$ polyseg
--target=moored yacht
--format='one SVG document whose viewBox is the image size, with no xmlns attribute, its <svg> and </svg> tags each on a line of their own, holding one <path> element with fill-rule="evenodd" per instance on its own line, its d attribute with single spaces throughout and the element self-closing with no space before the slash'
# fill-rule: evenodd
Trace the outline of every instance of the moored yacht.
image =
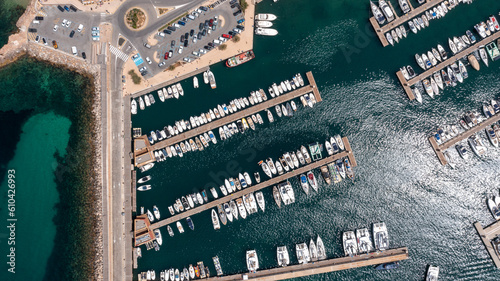
<svg viewBox="0 0 500 281">
<path fill-rule="evenodd" d="M 246 252 L 246 257 L 247 267 L 248 271 L 252 273 L 256 272 L 259 268 L 259 263 L 256 251 L 254 250 L 250 250 Z"/>
<path fill-rule="evenodd" d="M 310 260 L 310 255 L 309 250 L 306 244 L 307 243 L 299 243 L 301 244 L 296 244 L 296 253 L 299 264 L 304 264 L 308 263 L 311 259 Z"/>
<path fill-rule="evenodd" d="M 289 254 L 286 246 L 279 246 L 281 247 L 277 247 L 277 257 L 278 265 L 282 267 L 289 265 Z"/>
<path fill-rule="evenodd" d="M 355 235 L 353 231 L 347 231 L 343 233 L 343 243 L 344 251 L 346 256 L 353 256 L 357 255 L 358 251 L 357 243 Z"/>
<path fill-rule="evenodd" d="M 373 226 L 373 238 L 376 250 L 385 250 L 389 248 L 389 239 L 387 230 L 386 226 L 384 222 L 379 222 L 381 223 L 374 223 Z"/>
</svg>

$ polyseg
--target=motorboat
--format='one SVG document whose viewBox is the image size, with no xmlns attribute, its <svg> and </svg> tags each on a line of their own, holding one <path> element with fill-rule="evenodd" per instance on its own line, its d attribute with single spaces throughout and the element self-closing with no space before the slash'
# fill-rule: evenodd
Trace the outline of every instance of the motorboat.
<svg viewBox="0 0 500 281">
<path fill-rule="evenodd" d="M 220 229 L 220 225 L 219 218 L 216 211 L 214 210 L 216 209 L 212 209 L 211 216 L 214 229 L 216 230 Z"/>
<path fill-rule="evenodd" d="M 135 99 L 132 99 L 131 102 L 131 114 L 135 114 L 133 115 L 137 114 L 137 103 Z"/>
<path fill-rule="evenodd" d="M 273 162 L 272 158 L 267 158 L 266 161 L 267 164 L 271 172 L 271 173 L 275 175 L 277 173 L 277 169 Z"/>
<path fill-rule="evenodd" d="M 296 253 L 299 264 L 306 264 L 311 261 L 310 254 L 309 250 L 306 243 L 299 243 L 301 244 L 296 244 Z"/>
<path fill-rule="evenodd" d="M 184 230 L 182 225 L 178 220 L 176 223 L 177 228 L 179 232 L 180 233 L 184 233 Z"/>
<path fill-rule="evenodd" d="M 414 95 L 418 102 L 422 103 L 423 101 L 422 96 L 419 89 L 416 87 L 412 89 L 412 91 Z"/>
<path fill-rule="evenodd" d="M 307 196 L 309 193 L 309 185 L 307 179 L 307 177 L 303 174 L 301 174 L 299 178 L 300 178 L 300 182 L 303 190 L 306 194 Z"/>
<path fill-rule="evenodd" d="M 425 280 L 428 281 L 436 281 L 438 280 L 439 272 L 439 267 L 433 266 L 430 265 L 427 271 L 426 278 Z"/>
<path fill-rule="evenodd" d="M 281 206 L 281 197 L 277 187 L 275 185 L 273 188 L 273 197 L 275 201 L 278 206 L 279 209 Z"/>
<path fill-rule="evenodd" d="M 239 214 L 243 219 L 246 219 L 247 215 L 247 213 L 242 199 L 241 198 L 237 198 L 239 199 L 236 199 L 236 204 L 238 208 Z"/>
<path fill-rule="evenodd" d="M 153 211 L 154 215 L 157 220 L 160 220 L 160 214 L 159 210 L 156 205 L 153 205 Z"/>
<path fill-rule="evenodd" d="M 310 185 L 317 193 L 318 190 L 318 185 L 315 175 L 311 172 L 313 171 L 309 171 L 308 173 L 307 171 L 307 178 Z"/>
<path fill-rule="evenodd" d="M 414 23 L 412 23 L 414 22 L 410 20 L 409 22 L 408 20 L 408 24 L 409 26 L 411 31 L 415 34 L 418 32 L 417 28 L 416 28 Z"/>
<path fill-rule="evenodd" d="M 433 91 L 434 94 L 437 95 L 439 94 L 439 88 L 433 77 L 432 76 L 428 79 L 430 80 L 431 87 Z"/>
<path fill-rule="evenodd" d="M 458 62 L 458 68 L 461 74 L 461 75 L 463 78 L 464 79 L 468 78 L 468 73 L 465 66 L 460 59 Z"/>
<path fill-rule="evenodd" d="M 171 227 L 170 226 L 169 224 L 167 227 L 167 230 L 169 234 L 169 236 L 173 237 L 174 235 L 174 233 Z"/>
<path fill-rule="evenodd" d="M 344 162 L 344 167 L 346 172 L 346 176 L 353 181 L 354 181 L 354 173 L 351 166 L 348 158 L 345 158 L 343 162 Z"/>
<path fill-rule="evenodd" d="M 136 190 L 141 191 L 146 191 L 151 189 L 151 185 L 143 185 L 136 188 L 138 189 Z"/>
<path fill-rule="evenodd" d="M 385 17 L 382 13 L 377 5 L 375 5 L 371 0 L 370 2 L 370 6 L 373 14 L 375 18 L 379 24 L 380 25 L 384 24 L 386 22 L 386 18 Z"/>
<path fill-rule="evenodd" d="M 484 156 L 486 152 L 486 148 L 483 143 L 479 136 L 475 135 L 469 137 L 468 141 L 471 148 L 474 153 L 479 157 Z"/>
<path fill-rule="evenodd" d="M 234 200 L 230 200 L 229 205 L 230 209 L 234 219 L 239 219 L 238 209 L 236 204 Z"/>
<path fill-rule="evenodd" d="M 440 54 L 443 61 L 447 59 L 447 53 L 443 47 L 439 44 L 438 43 L 437 48 Z"/>
<path fill-rule="evenodd" d="M 259 20 L 272 21 L 277 19 L 277 18 L 274 14 L 270 14 L 266 13 L 268 14 L 261 13 L 263 14 L 259 14 L 255 15 L 255 20 Z"/>
<path fill-rule="evenodd" d="M 318 254 L 316 246 L 313 240 L 314 239 L 310 239 L 309 248 L 311 261 L 317 261 L 318 259 Z"/>
<path fill-rule="evenodd" d="M 455 147 L 457 150 L 460 156 L 464 159 L 468 159 L 469 155 L 469 151 L 467 150 L 465 146 L 458 144 Z"/>
<path fill-rule="evenodd" d="M 191 218 L 189 217 L 186 218 L 186 219 L 188 226 L 191 230 L 194 230 L 194 224 Z"/>
<path fill-rule="evenodd" d="M 436 72 L 433 75 L 434 80 L 438 87 L 442 90 L 444 89 L 444 86 L 441 74 L 438 72 L 440 71 Z"/>
<path fill-rule="evenodd" d="M 144 101 L 142 97 L 139 97 L 138 102 L 139 100 L 139 106 L 141 110 L 144 110 L 145 109 L 145 105 Z"/>
<path fill-rule="evenodd" d="M 494 147 L 499 147 L 499 142 L 498 137 L 495 132 L 493 128 L 491 127 L 485 128 L 486 134 L 491 143 Z"/>
<path fill-rule="evenodd" d="M 326 259 L 326 250 L 323 242 L 319 235 L 318 236 L 316 242 L 317 251 L 318 255 L 318 260 L 322 260 Z"/>
<path fill-rule="evenodd" d="M 354 256 L 358 254 L 358 250 L 357 243 L 355 235 L 353 231 L 347 231 L 343 233 L 343 244 L 344 252 L 346 256 Z"/>
<path fill-rule="evenodd" d="M 389 43 L 393 46 L 394 46 L 394 41 L 393 37 L 390 32 L 387 32 L 385 35 L 386 38 Z"/>
<path fill-rule="evenodd" d="M 373 226 L 373 237 L 375 249 L 380 251 L 387 250 L 389 247 L 389 239 L 387 230 L 386 226 L 384 222 L 380 222 L 378 223 L 374 223 Z"/>
<path fill-rule="evenodd" d="M 226 214 L 224 209 L 222 205 L 218 205 L 217 207 L 219 216 L 220 218 L 220 222 L 224 225 L 226 225 L 227 221 Z"/>
<path fill-rule="evenodd" d="M 483 47 L 480 47 L 478 51 L 479 51 L 480 57 L 484 64 L 488 67 L 489 65 L 489 63 L 486 51 L 485 50 Z"/>
<path fill-rule="evenodd" d="M 436 48 L 432 48 L 431 50 L 434 57 L 440 62 L 442 61 L 442 60 L 441 56 Z"/>
<path fill-rule="evenodd" d="M 276 29 L 269 28 L 265 28 L 257 27 L 255 30 L 255 34 L 260 35 L 271 36 L 275 36 L 279 33 L 278 32 Z"/>
<path fill-rule="evenodd" d="M 379 270 L 386 270 L 395 269 L 399 267 L 399 262 L 392 262 L 388 263 L 380 264 L 374 267 L 376 268 L 374 269 Z"/>
<path fill-rule="evenodd" d="M 328 172 L 328 168 L 325 164 L 324 166 L 321 166 L 320 169 L 322 176 L 325 181 L 328 185 L 331 184 L 331 176 L 329 170 Z"/>
<path fill-rule="evenodd" d="M 426 70 L 427 69 L 421 56 L 417 54 L 416 53 L 415 58 L 416 60 L 418 65 L 424 70 Z"/>
<path fill-rule="evenodd" d="M 260 178 L 260 173 L 259 172 L 255 172 L 254 175 L 254 177 L 257 183 L 260 183 L 261 179 Z"/>
<path fill-rule="evenodd" d="M 161 247 L 162 243 L 162 236 L 160 230 L 161 229 L 154 229 L 154 232 L 156 240 L 159 246 L 160 245 Z"/>
<path fill-rule="evenodd" d="M 308 164 L 311 163 L 311 159 L 307 150 L 305 147 L 306 146 L 301 146 L 301 152 L 304 158 L 306 163 Z"/>
<path fill-rule="evenodd" d="M 379 2 L 379 6 L 381 10 L 385 16 L 387 20 L 387 22 L 390 22 L 394 20 L 394 14 L 392 10 L 386 2 L 385 0 L 380 0 Z"/>
<path fill-rule="evenodd" d="M 400 0 L 398 1 L 402 11 L 403 11 L 404 14 L 408 13 L 411 9 L 409 5 L 407 0 Z"/>
<path fill-rule="evenodd" d="M 453 53 L 454 54 L 456 54 L 458 52 L 458 48 L 455 43 L 454 43 L 452 39 L 448 38 L 448 40 L 449 46 Z"/>
<path fill-rule="evenodd" d="M 282 267 L 289 265 L 290 260 L 289 258 L 289 254 L 286 246 L 281 246 L 277 247 L 277 257 L 278 265 Z"/>
<path fill-rule="evenodd" d="M 434 97 L 434 93 L 431 85 L 428 79 L 423 79 L 422 82 L 424 88 L 427 94 L 432 98 Z"/>
<path fill-rule="evenodd" d="M 259 268 L 259 263 L 256 251 L 254 250 L 250 250 L 246 252 L 246 257 L 247 267 L 248 271 L 252 273 L 256 272 Z"/>
</svg>

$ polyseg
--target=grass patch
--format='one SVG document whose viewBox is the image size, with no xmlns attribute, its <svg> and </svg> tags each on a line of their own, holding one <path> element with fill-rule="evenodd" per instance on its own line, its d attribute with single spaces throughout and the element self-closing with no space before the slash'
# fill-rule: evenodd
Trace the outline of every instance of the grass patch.
<svg viewBox="0 0 500 281">
<path fill-rule="evenodd" d="M 127 13 L 126 17 L 127 23 L 130 26 L 134 29 L 136 29 L 141 27 L 144 25 L 146 17 L 144 12 L 142 10 L 135 8 L 133 9 Z"/>
<path fill-rule="evenodd" d="M 218 49 L 222 51 L 226 50 L 227 49 L 227 45 L 225 44 L 223 44 L 219 46 Z"/>
<path fill-rule="evenodd" d="M 127 73 L 131 76 L 133 83 L 137 85 L 140 84 L 141 80 L 141 77 L 136 74 L 134 70 L 131 70 Z"/>
<path fill-rule="evenodd" d="M 233 41 L 235 42 L 239 42 L 241 39 L 239 35 L 237 35 L 233 37 Z"/>
<path fill-rule="evenodd" d="M 242 11 L 245 11 L 247 9 L 248 5 L 247 1 L 245 0 L 239 0 L 240 6 Z"/>
<path fill-rule="evenodd" d="M 176 66 L 173 64 L 169 66 L 168 69 L 168 70 L 172 71 L 175 70 Z"/>
<path fill-rule="evenodd" d="M 158 29 L 159 33 L 160 32 L 166 28 L 170 25 L 176 22 L 180 19 L 188 15 L 188 12 L 186 12 L 175 19 L 166 24 Z"/>
</svg>

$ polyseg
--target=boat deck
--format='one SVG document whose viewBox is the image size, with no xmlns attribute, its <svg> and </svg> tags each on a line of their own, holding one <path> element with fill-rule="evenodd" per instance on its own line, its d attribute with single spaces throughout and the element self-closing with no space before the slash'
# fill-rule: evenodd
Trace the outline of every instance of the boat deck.
<svg viewBox="0 0 500 281">
<path fill-rule="evenodd" d="M 500 221 L 496 221 L 496 222 L 483 229 L 483 228 L 479 222 L 474 223 L 474 225 L 479 235 L 495 265 L 498 268 L 500 268 L 500 259 L 498 255 L 495 251 L 491 242 L 491 241 L 499 235 L 500 235 Z"/>
<path fill-rule="evenodd" d="M 167 147 L 197 136 L 206 132 L 217 129 L 220 127 L 257 113 L 274 106 L 301 96 L 308 93 L 313 92 L 314 95 L 317 102 L 323 101 L 322 99 L 311 71 L 305 74 L 309 84 L 274 98 L 269 97 L 267 101 L 246 108 L 221 118 L 179 134 L 170 138 L 163 140 L 152 145 L 147 140 L 146 134 L 138 139 L 146 139 L 146 147 L 140 149 L 134 148 L 134 162 L 137 167 L 156 161 L 154 158 L 141 161 L 137 157 L 145 155 L 144 151 L 150 152 L 151 156 L 153 151 Z M 214 131 L 214 135 L 219 132 Z M 144 145 L 141 141 L 139 145 Z"/>
<path fill-rule="evenodd" d="M 406 14 L 400 17 L 398 17 L 392 5 L 389 1 L 387 2 L 391 8 L 394 14 L 395 18 L 393 21 L 381 27 L 373 15 L 369 20 L 372 25 L 379 39 L 384 47 L 390 45 L 385 36 L 385 33 L 389 32 L 393 29 L 403 24 L 412 19 L 420 14 L 425 13 L 425 11 L 439 4 L 445 0 L 427 0 L 425 3 L 415 8 L 409 2 L 411 10 Z M 407 27 L 408 32 L 412 32 L 408 29 Z"/>
<path fill-rule="evenodd" d="M 242 197 L 242 196 L 276 184 L 298 175 L 305 173 L 311 170 L 343 158 L 348 157 L 352 167 L 356 167 L 357 163 L 355 159 L 348 140 L 345 136 L 343 140 L 345 146 L 345 150 L 341 152 L 311 163 L 270 179 L 233 193 L 226 196 L 219 197 L 218 199 L 211 201 L 207 203 L 183 212 L 177 214 L 168 218 L 152 224 L 150 228 L 154 229 L 162 227 L 196 214 L 214 208 L 223 203 L 229 202 L 231 200 Z M 265 174 L 263 177 L 267 177 Z"/>
<path fill-rule="evenodd" d="M 471 53 L 475 51 L 480 47 L 500 38 L 500 32 L 496 32 L 490 36 L 478 41 L 474 44 L 458 53 L 450 57 L 446 60 L 439 63 L 435 66 L 427 70 L 422 73 L 407 81 L 402 74 L 399 69 L 396 74 L 408 97 L 411 100 L 415 99 L 414 95 L 410 87 L 420 82 L 424 79 L 430 76 L 434 73 L 444 68 L 453 63 L 459 59 L 467 56 Z M 425 95 L 425 92 L 421 93 Z M 448 53 L 451 54 L 451 52 Z"/>
<path fill-rule="evenodd" d="M 380 264 L 405 260 L 409 258 L 408 248 L 402 246 L 401 248 L 391 249 L 381 252 L 374 252 L 367 254 L 360 255 L 352 257 L 345 257 L 335 258 L 304 264 L 297 264 L 276 268 L 260 270 L 254 273 L 237 274 L 218 277 L 211 277 L 204 280 L 210 281 L 222 281 L 245 280 L 281 280 L 301 277 L 349 269 L 376 265 Z"/>
<path fill-rule="evenodd" d="M 436 139 L 432 136 L 429 137 L 429 141 L 433 149 L 436 154 L 442 165 L 448 164 L 448 162 L 444 156 L 442 152 L 453 146 L 459 142 L 466 139 L 471 136 L 483 130 L 487 127 L 492 125 L 496 122 L 500 120 L 500 114 L 496 114 L 481 123 L 449 140 L 440 145 L 437 143 Z"/>
</svg>

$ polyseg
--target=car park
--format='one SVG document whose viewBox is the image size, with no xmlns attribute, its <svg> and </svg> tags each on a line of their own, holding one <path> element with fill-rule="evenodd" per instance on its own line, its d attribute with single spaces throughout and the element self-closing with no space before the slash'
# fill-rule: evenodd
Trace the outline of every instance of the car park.
<svg viewBox="0 0 500 281">
<path fill-rule="evenodd" d="M 58 25 L 55 25 L 53 29 L 53 30 L 55 33 L 58 29 Z"/>
<path fill-rule="evenodd" d="M 72 30 L 69 36 L 70 38 L 74 38 L 73 37 L 75 33 L 75 32 L 76 31 Z"/>
<path fill-rule="evenodd" d="M 151 64 L 152 62 L 149 57 L 146 57 L 146 60 L 148 64 Z"/>
</svg>

